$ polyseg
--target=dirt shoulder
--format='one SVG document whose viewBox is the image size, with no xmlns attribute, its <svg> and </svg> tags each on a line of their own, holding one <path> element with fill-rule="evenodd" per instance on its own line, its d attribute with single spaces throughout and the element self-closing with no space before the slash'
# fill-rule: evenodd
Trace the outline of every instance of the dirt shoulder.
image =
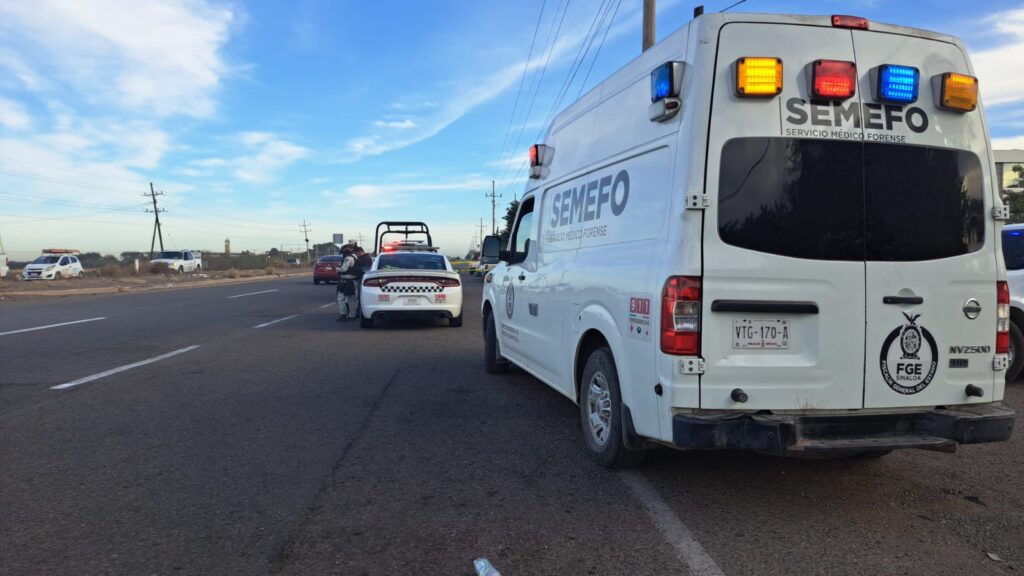
<svg viewBox="0 0 1024 576">
<path fill-rule="evenodd" d="M 59 297 L 163 290 L 255 282 L 290 277 L 299 277 L 312 275 L 309 269 L 278 270 L 269 275 L 263 270 L 206 273 L 193 275 L 144 275 L 109 278 L 88 275 L 84 278 L 47 281 L 40 280 L 26 281 L 7 279 L 0 280 L 0 298 L 4 299 L 42 297 Z"/>
</svg>

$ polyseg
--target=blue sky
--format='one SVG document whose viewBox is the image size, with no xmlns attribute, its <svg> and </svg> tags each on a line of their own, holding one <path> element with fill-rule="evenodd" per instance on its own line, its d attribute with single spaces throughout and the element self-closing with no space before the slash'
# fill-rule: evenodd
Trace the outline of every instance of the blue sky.
<svg viewBox="0 0 1024 576">
<path fill-rule="evenodd" d="M 151 180 L 161 195 L 166 247 L 220 250 L 229 236 L 234 250 L 300 246 L 302 220 L 311 222 L 313 242 L 326 242 L 334 231 L 369 241 L 378 220 L 426 220 L 435 231 L 435 239 L 449 255 L 466 253 L 482 217 L 489 229 L 490 205 L 485 196 L 495 178 L 504 205 L 523 189 L 525 152 L 540 132 L 596 18 L 596 37 L 558 109 L 639 54 L 640 0 L 521 0 L 517 2 L 441 1 L 368 2 L 315 0 L 249 3 L 208 0 L 112 1 L 0 0 L 0 236 L 12 257 L 23 258 L 56 246 L 111 252 L 148 248 L 153 223 L 142 196 Z M 746 1 L 737 11 L 862 15 L 870 19 L 935 30 L 963 37 L 972 53 L 996 147 L 1024 148 L 1024 10 L 1018 1 Z M 658 0 L 658 37 L 663 37 L 689 20 L 693 4 Z M 708 12 L 726 8 L 732 1 L 705 2 Z"/>
</svg>

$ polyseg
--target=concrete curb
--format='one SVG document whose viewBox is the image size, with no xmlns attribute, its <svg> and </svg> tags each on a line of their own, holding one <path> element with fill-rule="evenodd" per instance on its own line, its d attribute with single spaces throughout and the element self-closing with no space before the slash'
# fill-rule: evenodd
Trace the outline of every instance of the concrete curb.
<svg viewBox="0 0 1024 576">
<path fill-rule="evenodd" d="M 6 292 L 0 291 L 0 298 L 10 297 L 63 297 L 89 295 L 123 294 L 175 290 L 239 284 L 304 276 L 311 272 L 305 271 L 301 273 L 287 273 L 270 276 L 257 276 L 245 278 L 229 279 L 213 279 L 177 284 L 165 284 L 135 287 L 129 286 L 115 286 L 47 291 L 18 291 Z"/>
</svg>

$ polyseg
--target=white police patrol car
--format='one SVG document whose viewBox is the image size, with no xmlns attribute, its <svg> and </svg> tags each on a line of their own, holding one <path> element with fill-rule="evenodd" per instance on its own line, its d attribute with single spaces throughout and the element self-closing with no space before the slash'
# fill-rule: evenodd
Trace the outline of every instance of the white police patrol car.
<svg viewBox="0 0 1024 576">
<path fill-rule="evenodd" d="M 404 241 L 385 245 L 381 253 L 377 255 L 370 270 L 363 277 L 360 289 L 361 328 L 373 328 L 377 319 L 418 317 L 423 318 L 446 318 L 451 327 L 462 327 L 462 285 L 459 274 L 452 266 L 447 257 L 425 243 L 412 241 Z"/>
<path fill-rule="evenodd" d="M 485 240 L 483 253 L 503 261 L 485 277 L 483 312 L 487 370 L 498 373 L 513 362 L 579 404 L 586 450 L 608 467 L 636 464 L 654 443 L 696 449 L 746 449 L 779 454 L 876 456 L 897 448 L 952 449 L 957 444 L 1002 441 L 1011 435 L 1015 414 L 1002 405 L 1009 339 L 1009 298 L 1000 251 L 1000 228 L 1006 213 L 997 196 L 991 147 L 970 63 L 961 42 L 949 36 L 845 16 L 791 16 L 728 13 L 699 16 L 611 76 L 554 119 L 542 143 L 531 148 L 531 180 L 523 196 L 507 250 L 500 251 L 496 236 Z"/>
</svg>

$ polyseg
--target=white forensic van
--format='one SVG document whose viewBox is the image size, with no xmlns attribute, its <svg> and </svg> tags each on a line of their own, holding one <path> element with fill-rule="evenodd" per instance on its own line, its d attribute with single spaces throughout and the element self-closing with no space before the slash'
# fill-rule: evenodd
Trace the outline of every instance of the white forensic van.
<svg viewBox="0 0 1024 576">
<path fill-rule="evenodd" d="M 1007 213 L 997 196 L 991 147 L 970 64 L 960 41 L 948 36 L 851 17 L 717 14 L 698 17 L 625 66 L 561 113 L 531 152 L 531 176 L 506 251 L 490 236 L 482 252 L 502 261 L 485 279 L 483 311 L 487 370 L 500 373 L 512 362 L 579 404 L 586 450 L 607 467 L 636 464 L 654 443 L 689 449 L 745 449 L 785 455 L 829 456 L 880 455 L 899 447 L 954 451 L 956 445 L 1007 440 L 1016 414 L 1001 405 L 1007 363 L 1009 300 L 998 234 Z"/>
</svg>

